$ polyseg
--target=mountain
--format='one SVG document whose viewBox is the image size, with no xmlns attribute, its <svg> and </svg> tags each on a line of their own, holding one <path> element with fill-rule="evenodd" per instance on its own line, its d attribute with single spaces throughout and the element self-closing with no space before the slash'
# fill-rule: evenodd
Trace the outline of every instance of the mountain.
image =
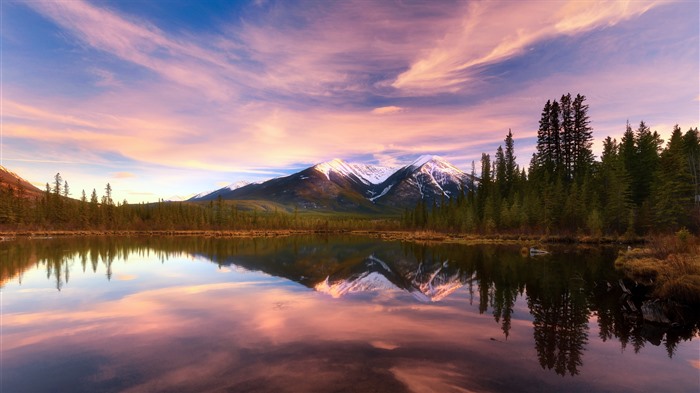
<svg viewBox="0 0 700 393">
<path fill-rule="evenodd" d="M 222 195 L 226 193 L 237 189 L 253 183 L 246 181 L 239 181 L 228 185 L 218 190 L 202 192 L 188 198 L 190 200 L 213 200 L 217 199 L 220 194 Z"/>
<path fill-rule="evenodd" d="M 473 183 L 469 176 L 438 156 L 422 156 L 413 162 L 399 169 L 359 163 L 349 163 L 338 159 L 318 164 L 291 175 L 262 182 L 233 187 L 229 186 L 212 192 L 203 193 L 195 196 L 189 201 L 211 201 L 220 197 L 225 200 L 263 200 L 301 209 L 364 212 L 385 212 L 415 206 L 420 199 L 430 204 L 457 196 L 468 186 Z"/>
<path fill-rule="evenodd" d="M 400 169 L 389 177 L 375 190 L 376 194 L 371 197 L 372 201 L 386 205 L 405 207 L 413 207 L 422 199 L 429 205 L 435 202 L 439 204 L 442 200 L 456 197 L 475 180 L 468 175 L 438 156 L 426 156 L 420 157 L 410 164 Z"/>
<path fill-rule="evenodd" d="M 241 201 L 250 200 L 274 202 L 291 208 L 295 207 L 300 209 L 311 210 L 358 212 L 374 213 L 379 212 L 379 208 L 362 195 L 368 186 L 363 178 L 339 164 L 329 168 L 324 163 L 285 177 L 276 178 L 260 183 L 254 183 L 232 190 L 224 188 L 208 194 L 202 197 L 190 199 L 194 201 L 206 201 L 215 200 L 220 196 L 226 200 L 237 200 Z"/>
<path fill-rule="evenodd" d="M 44 192 L 32 184 L 15 173 L 0 165 L 0 187 L 4 191 L 10 189 L 12 189 L 14 193 L 20 191 L 21 195 L 27 198 L 34 198 L 42 195 Z"/>
<path fill-rule="evenodd" d="M 372 255 L 359 264 L 339 271 L 314 285 L 314 290 L 339 298 L 348 294 L 364 292 L 383 292 L 399 290 L 410 293 L 413 297 L 422 302 L 438 302 L 457 290 L 474 278 L 463 274 L 459 269 L 451 268 L 447 262 L 435 265 L 429 265 L 419 264 L 415 271 L 396 271 L 383 261 Z"/>
</svg>

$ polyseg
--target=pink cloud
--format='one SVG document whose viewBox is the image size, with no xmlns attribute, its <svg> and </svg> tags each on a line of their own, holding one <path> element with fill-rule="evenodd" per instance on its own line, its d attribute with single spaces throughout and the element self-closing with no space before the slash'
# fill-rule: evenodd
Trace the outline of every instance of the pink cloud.
<svg viewBox="0 0 700 393">
<path fill-rule="evenodd" d="M 136 177 L 136 175 L 132 173 L 128 172 L 116 172 L 112 174 L 113 177 L 119 179 L 131 178 Z"/>
<path fill-rule="evenodd" d="M 537 41 L 556 36 L 590 30 L 603 25 L 613 25 L 621 21 L 641 14 L 661 3 L 650 1 L 618 2 L 609 1 L 603 2 L 471 2 L 463 9 L 461 21 L 446 28 L 446 35 L 434 45 L 418 51 L 419 55 L 411 63 L 409 69 L 399 75 L 391 82 L 391 86 L 411 94 L 433 94 L 437 92 L 454 92 L 469 87 L 476 67 L 497 62 L 521 53 Z"/>
<path fill-rule="evenodd" d="M 398 113 L 404 111 L 405 109 L 401 107 L 395 106 L 387 106 L 383 107 L 379 107 L 375 108 L 370 112 L 377 115 L 385 115 Z"/>
</svg>

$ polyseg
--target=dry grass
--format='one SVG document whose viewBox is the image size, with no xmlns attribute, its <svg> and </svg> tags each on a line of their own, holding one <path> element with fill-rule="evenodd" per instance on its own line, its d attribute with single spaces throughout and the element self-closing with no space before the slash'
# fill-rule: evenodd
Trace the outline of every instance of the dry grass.
<svg viewBox="0 0 700 393">
<path fill-rule="evenodd" d="M 629 278 L 639 283 L 653 287 L 653 295 L 663 299 L 672 299 L 685 304 L 700 304 L 700 246 L 694 237 L 682 232 L 680 236 L 671 236 L 654 239 L 646 248 L 629 250 L 621 254 L 615 262 L 615 267 L 623 272 Z"/>
</svg>

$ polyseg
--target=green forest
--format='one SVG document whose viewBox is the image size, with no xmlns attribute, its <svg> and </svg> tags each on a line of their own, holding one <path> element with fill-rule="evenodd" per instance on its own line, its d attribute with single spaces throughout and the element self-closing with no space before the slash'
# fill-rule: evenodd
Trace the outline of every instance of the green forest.
<svg viewBox="0 0 700 393">
<path fill-rule="evenodd" d="M 520 168 L 516 162 L 514 138 L 510 129 L 492 159 L 490 154 L 482 154 L 479 177 L 473 162 L 471 172 L 473 181 L 460 196 L 429 205 L 422 203 L 398 216 L 357 215 L 303 211 L 274 207 L 260 208 L 241 201 L 216 200 L 207 203 L 165 202 L 138 204 L 113 201 L 111 185 L 107 183 L 100 197 L 94 188 L 89 196 L 83 190 L 79 199 L 72 198 L 68 182 L 58 172 L 39 197 L 28 197 L 19 182 L 16 187 L 0 188 L 0 229 L 9 230 L 47 229 L 52 230 L 207 230 L 292 229 L 334 230 L 349 229 L 396 230 L 424 230 L 484 234 L 507 233 L 532 234 L 566 234 L 588 236 L 637 236 L 652 233 L 670 233 L 684 227 L 696 233 L 700 227 L 700 141 L 697 128 L 684 132 L 676 125 L 666 143 L 642 121 L 635 129 L 628 123 L 620 141 L 606 137 L 600 159 L 596 160 L 592 149 L 593 139 L 585 96 L 567 94 L 545 104 L 540 117 L 536 149 L 527 168 Z"/>
<path fill-rule="evenodd" d="M 489 154 L 481 154 L 481 180 L 459 197 L 430 206 L 420 203 L 411 211 L 405 211 L 402 222 L 404 227 L 449 231 L 487 233 L 502 232 L 589 235 L 621 235 L 636 236 L 651 233 L 669 233 L 684 227 L 696 232 L 700 226 L 699 176 L 700 172 L 700 144 L 697 127 L 684 132 L 676 125 L 666 145 L 658 134 L 641 121 L 635 130 L 628 122 L 620 142 L 608 136 L 603 142 L 603 150 L 599 161 L 595 159 L 592 149 L 593 141 L 585 96 L 566 94 L 559 101 L 549 100 L 544 106 L 539 123 L 537 146 L 527 169 L 517 166 L 512 132 L 508 132 L 502 145 L 498 147 L 493 160 Z"/>
</svg>

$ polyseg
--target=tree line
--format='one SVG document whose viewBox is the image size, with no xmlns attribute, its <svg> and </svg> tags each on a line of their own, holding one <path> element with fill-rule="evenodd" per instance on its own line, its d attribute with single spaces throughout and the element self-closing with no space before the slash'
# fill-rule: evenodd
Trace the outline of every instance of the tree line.
<svg viewBox="0 0 700 393">
<path fill-rule="evenodd" d="M 505 149 L 499 145 L 493 163 L 489 154 L 481 154 L 481 177 L 477 184 L 468 184 L 460 196 L 428 206 L 422 200 L 415 208 L 404 213 L 401 223 L 408 228 L 446 231 L 487 233 L 504 232 L 587 235 L 619 235 L 636 236 L 654 232 L 670 232 L 685 227 L 697 232 L 700 227 L 700 144 L 697 127 L 683 133 L 676 124 L 666 145 L 658 134 L 641 121 L 635 131 L 628 122 L 620 142 L 610 137 L 605 138 L 600 160 L 596 160 L 592 150 L 593 139 L 585 96 L 566 94 L 558 100 L 548 100 L 544 106 L 539 123 L 536 152 L 532 156 L 527 171 L 516 164 L 513 135 L 510 129 L 504 140 Z M 472 162 L 472 178 L 475 178 L 475 166 Z"/>
<path fill-rule="evenodd" d="M 273 208 L 261 209 L 233 201 L 216 200 L 205 203 L 159 201 L 154 203 L 129 204 L 126 200 L 119 202 L 113 201 L 111 184 L 107 183 L 101 197 L 94 188 L 89 197 L 83 189 L 79 199 L 71 198 L 68 182 L 58 172 L 51 184 L 47 183 L 45 191 L 37 198 L 27 198 L 21 183 L 6 188 L 0 187 L 0 230 L 28 230 L 32 229 L 51 230 L 234 230 L 273 229 L 295 229 L 329 231 L 345 229 L 399 229 L 399 222 L 395 218 L 373 217 L 364 217 L 345 214 L 318 214 Z"/>
</svg>

